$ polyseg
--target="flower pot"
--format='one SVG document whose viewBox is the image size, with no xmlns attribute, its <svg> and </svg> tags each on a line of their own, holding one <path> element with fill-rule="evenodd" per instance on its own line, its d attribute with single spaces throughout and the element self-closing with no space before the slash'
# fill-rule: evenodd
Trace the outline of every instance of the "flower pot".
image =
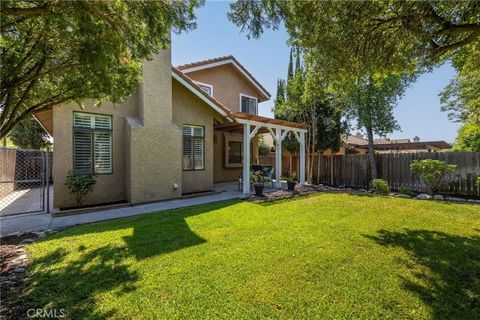
<svg viewBox="0 0 480 320">
<path fill-rule="evenodd" d="M 259 196 L 263 196 L 264 186 L 263 184 L 254 184 L 255 194 L 255 195 Z"/>
<path fill-rule="evenodd" d="M 287 186 L 288 190 L 293 191 L 294 191 L 296 184 L 296 182 L 294 181 L 287 181 Z"/>
</svg>

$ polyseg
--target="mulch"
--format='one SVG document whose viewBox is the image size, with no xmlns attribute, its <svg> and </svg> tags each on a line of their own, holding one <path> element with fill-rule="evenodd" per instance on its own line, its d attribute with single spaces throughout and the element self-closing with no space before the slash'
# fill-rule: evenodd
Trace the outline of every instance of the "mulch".
<svg viewBox="0 0 480 320">
<path fill-rule="evenodd" d="M 26 233 L 19 235 L 14 235 L 2 238 L 0 241 L 0 298 L 1 302 L 0 309 L 0 319 L 19 319 L 23 318 L 18 311 L 22 304 L 21 295 L 25 287 L 25 282 L 27 279 L 25 270 L 29 262 L 28 253 L 24 244 L 34 241 L 37 237 L 34 233 Z"/>
</svg>

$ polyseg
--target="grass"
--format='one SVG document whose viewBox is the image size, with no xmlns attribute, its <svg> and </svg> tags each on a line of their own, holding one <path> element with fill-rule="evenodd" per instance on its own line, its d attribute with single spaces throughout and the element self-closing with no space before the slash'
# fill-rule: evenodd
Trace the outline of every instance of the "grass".
<svg viewBox="0 0 480 320">
<path fill-rule="evenodd" d="M 25 307 L 53 309 L 63 308 L 69 319 L 97 318 L 136 319 L 251 319 L 256 318 L 303 319 L 480 319 L 480 206 L 351 195 L 320 194 L 295 200 L 259 203 L 230 201 L 76 227 L 46 238 L 29 246 L 33 261 L 31 268 L 32 281 L 24 299 Z"/>
</svg>

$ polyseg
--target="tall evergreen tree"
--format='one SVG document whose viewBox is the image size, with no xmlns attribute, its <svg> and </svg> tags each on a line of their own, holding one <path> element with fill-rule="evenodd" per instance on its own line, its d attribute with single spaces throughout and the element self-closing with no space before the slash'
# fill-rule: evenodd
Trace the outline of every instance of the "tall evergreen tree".
<svg viewBox="0 0 480 320">
<path fill-rule="evenodd" d="M 290 81 L 293 77 L 294 73 L 293 68 L 293 53 L 291 48 L 290 53 L 289 62 L 288 66 L 287 81 Z"/>
</svg>

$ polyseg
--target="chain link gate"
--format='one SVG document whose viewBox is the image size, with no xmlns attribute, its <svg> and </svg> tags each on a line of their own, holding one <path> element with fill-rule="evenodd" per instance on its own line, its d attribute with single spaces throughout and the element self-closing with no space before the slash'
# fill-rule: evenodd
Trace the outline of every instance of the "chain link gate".
<svg viewBox="0 0 480 320">
<path fill-rule="evenodd" d="M 50 153 L 37 150 L 31 150 L 0 148 L 0 216 L 4 216 L 17 214 L 39 212 L 50 212 Z"/>
</svg>

